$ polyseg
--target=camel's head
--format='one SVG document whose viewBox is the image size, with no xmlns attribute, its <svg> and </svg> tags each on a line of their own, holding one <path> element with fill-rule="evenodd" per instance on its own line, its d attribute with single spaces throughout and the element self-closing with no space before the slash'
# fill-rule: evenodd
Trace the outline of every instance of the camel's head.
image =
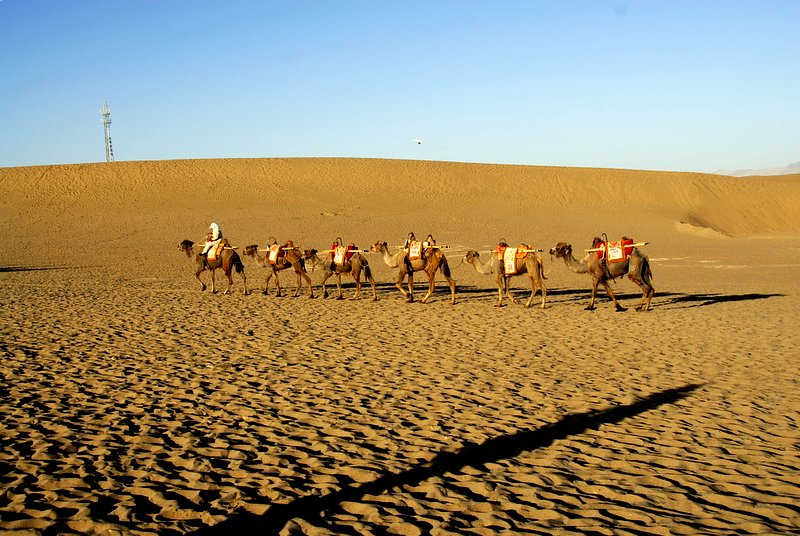
<svg viewBox="0 0 800 536">
<path fill-rule="evenodd" d="M 258 244 L 253 244 L 245 247 L 242 254 L 252 256 L 257 255 L 258 248 Z"/>
<path fill-rule="evenodd" d="M 193 252 L 194 244 L 195 243 L 188 239 L 183 241 L 178 245 L 177 249 L 184 252 L 187 256 L 191 256 Z"/>
<path fill-rule="evenodd" d="M 304 259 L 309 260 L 313 258 L 318 253 L 317 249 L 311 248 L 313 249 L 307 249 L 303 250 L 303 254 L 302 255 Z"/>
<path fill-rule="evenodd" d="M 370 252 L 377 252 L 379 253 L 385 249 L 388 249 L 388 243 L 384 241 L 378 241 L 370 248 Z"/>
<path fill-rule="evenodd" d="M 480 261 L 480 257 L 478 252 L 473 250 L 469 250 L 465 255 L 465 262 L 470 263 L 471 263 L 476 260 Z"/>
<path fill-rule="evenodd" d="M 558 244 L 549 250 L 550 255 L 553 255 L 557 258 L 566 258 L 572 254 L 572 247 L 569 243 L 563 242 L 559 242 Z"/>
</svg>

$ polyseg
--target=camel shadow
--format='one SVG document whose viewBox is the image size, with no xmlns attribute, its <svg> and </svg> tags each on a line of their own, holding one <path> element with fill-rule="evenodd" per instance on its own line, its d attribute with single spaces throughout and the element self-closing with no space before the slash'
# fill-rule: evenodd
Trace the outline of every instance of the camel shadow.
<svg viewBox="0 0 800 536">
<path fill-rule="evenodd" d="M 60 270 L 67 269 L 67 267 L 59 266 L 0 266 L 0 273 L 19 272 L 37 271 L 54 270 Z"/>
<path fill-rule="evenodd" d="M 755 293 L 733 294 L 724 294 L 709 293 L 705 294 L 673 294 L 669 300 L 658 305 L 663 306 L 676 304 L 685 308 L 705 306 L 731 302 L 749 301 L 766 299 L 776 297 L 782 297 L 786 296 L 785 294 L 773 293 Z"/>
<path fill-rule="evenodd" d="M 657 408 L 662 405 L 675 403 L 690 395 L 703 384 L 690 384 L 654 393 L 631 404 L 567 415 L 559 421 L 539 428 L 523 429 L 513 433 L 492 438 L 480 444 L 468 444 L 454 452 L 442 451 L 429 462 L 398 473 L 387 473 L 370 482 L 346 486 L 339 490 L 323 495 L 304 496 L 285 504 L 271 504 L 265 514 L 240 513 L 216 525 L 199 529 L 192 534 L 201 535 L 246 534 L 278 534 L 290 519 L 301 518 L 313 523 L 324 524 L 323 516 L 325 511 L 336 509 L 340 503 L 361 501 L 367 495 L 379 495 L 397 487 L 416 485 L 425 480 L 461 470 L 466 467 L 480 467 L 487 463 L 495 462 L 549 446 L 555 442 L 607 424 L 613 424 Z"/>
<path fill-rule="evenodd" d="M 657 292 L 653 298 L 652 309 L 664 307 L 673 308 L 687 308 L 713 305 L 724 303 L 759 300 L 786 296 L 785 294 L 775 293 L 754 293 L 732 294 L 707 293 L 693 294 L 685 294 L 673 292 Z M 583 289 L 548 289 L 548 296 L 563 296 L 561 303 L 580 302 L 588 300 L 590 293 Z M 614 292 L 620 302 L 637 302 L 641 297 L 641 293 L 629 292 Z M 599 303 L 612 301 L 603 291 L 598 291 L 597 299 Z"/>
</svg>

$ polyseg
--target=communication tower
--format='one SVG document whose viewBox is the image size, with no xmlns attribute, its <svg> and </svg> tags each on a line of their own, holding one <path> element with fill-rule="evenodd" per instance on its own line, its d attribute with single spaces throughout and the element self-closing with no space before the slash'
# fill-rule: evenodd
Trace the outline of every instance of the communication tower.
<svg viewBox="0 0 800 536">
<path fill-rule="evenodd" d="M 105 139 L 105 144 L 106 162 L 113 162 L 114 160 L 111 138 L 110 131 L 111 120 L 110 117 L 110 111 L 107 103 L 105 100 L 102 109 L 101 108 L 102 123 L 104 127 Z"/>
</svg>

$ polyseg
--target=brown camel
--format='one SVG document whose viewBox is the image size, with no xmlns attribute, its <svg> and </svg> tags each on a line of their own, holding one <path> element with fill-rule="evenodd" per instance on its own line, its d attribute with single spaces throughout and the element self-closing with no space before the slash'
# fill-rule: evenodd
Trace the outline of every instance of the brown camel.
<svg viewBox="0 0 800 536">
<path fill-rule="evenodd" d="M 427 303 L 435 288 L 435 271 L 440 270 L 448 282 L 451 292 L 451 304 L 455 304 L 455 282 L 452 277 L 447 260 L 441 250 L 435 246 L 431 247 L 422 258 L 412 260 L 408 258 L 407 252 L 401 249 L 393 255 L 389 253 L 387 242 L 377 242 L 371 247 L 370 252 L 378 252 L 382 254 L 384 262 L 390 267 L 399 268 L 399 272 L 396 286 L 409 303 L 414 301 L 413 294 L 414 287 L 413 278 L 414 272 L 423 271 L 427 274 L 429 282 L 429 288 L 427 293 L 420 302 Z M 402 284 L 407 274 L 408 278 L 408 293 L 403 289 Z"/>
<path fill-rule="evenodd" d="M 303 280 L 305 280 L 309 288 L 309 297 L 314 299 L 313 285 L 311 279 L 306 272 L 304 259 L 298 248 L 287 248 L 283 249 L 283 255 L 278 257 L 275 264 L 270 264 L 267 260 L 267 255 L 260 255 L 257 244 L 245 246 L 243 254 L 252 257 L 258 265 L 267 268 L 267 275 L 263 290 L 263 295 L 268 295 L 268 286 L 270 281 L 273 276 L 275 277 L 276 291 L 276 296 L 280 297 L 282 296 L 278 272 L 289 268 L 293 268 L 297 278 L 296 288 L 293 297 L 298 297 L 300 292 Z"/>
<path fill-rule="evenodd" d="M 488 274 L 495 273 L 498 287 L 498 303 L 494 306 L 502 307 L 504 294 L 514 303 L 520 303 L 510 292 L 509 287 L 510 279 L 515 276 L 529 274 L 532 290 L 529 298 L 525 304 L 526 308 L 530 307 L 539 288 L 542 292 L 542 299 L 540 308 L 545 308 L 547 290 L 544 281 L 545 277 L 541 258 L 537 252 L 530 251 L 525 253 L 524 257 L 515 258 L 515 274 L 505 274 L 505 266 L 493 252 L 487 264 L 482 264 L 478 252 L 470 250 L 466 254 L 464 260 L 475 267 L 480 274 Z"/>
<path fill-rule="evenodd" d="M 321 258 L 315 248 L 304 252 L 304 258 L 312 264 L 312 270 L 318 266 L 322 268 L 324 276 L 321 282 L 324 298 L 328 298 L 328 293 L 325 287 L 325 282 L 331 277 L 335 275 L 337 278 L 337 286 L 338 294 L 337 299 L 343 299 L 343 295 L 341 285 L 341 276 L 349 274 L 355 279 L 356 287 L 355 294 L 349 299 L 354 300 L 359 297 L 362 285 L 361 282 L 361 272 L 364 272 L 365 280 L 369 281 L 372 287 L 373 301 L 378 301 L 377 297 L 376 284 L 367 260 L 360 252 L 354 253 L 351 258 L 347 260 L 341 265 L 333 262 L 329 257 Z"/>
<path fill-rule="evenodd" d="M 230 245 L 226 239 L 222 239 L 224 247 L 220 252 L 215 259 L 207 259 L 200 255 L 204 247 L 201 243 L 196 245 L 191 240 L 184 240 L 178 245 L 178 249 L 184 252 L 195 264 L 195 276 L 201 284 L 201 291 L 204 291 L 207 287 L 205 283 L 201 280 L 200 275 L 204 270 L 209 270 L 211 274 L 211 289 L 212 293 L 216 293 L 215 282 L 215 270 L 221 268 L 228 280 L 228 286 L 223 294 L 228 294 L 233 284 L 232 273 L 234 269 L 241 277 L 243 282 L 245 295 L 250 294 L 247 288 L 246 277 L 244 271 L 244 266 L 239 255 Z"/>
<path fill-rule="evenodd" d="M 575 273 L 589 273 L 593 280 L 591 300 L 586 309 L 593 310 L 595 303 L 598 286 L 602 284 L 615 305 L 618 312 L 627 310 L 620 305 L 609 285 L 609 281 L 626 275 L 636 284 L 642 288 L 643 292 L 640 303 L 636 310 L 649 310 L 651 301 L 655 291 L 652 282 L 653 277 L 649 262 L 648 257 L 637 248 L 632 248 L 625 261 L 615 262 L 606 262 L 599 258 L 595 252 L 590 252 L 580 261 L 574 258 L 572 254 L 572 247 L 569 243 L 559 242 L 556 246 L 550 249 L 550 254 L 563 259 L 567 267 Z M 602 241 L 596 237 L 593 242 L 593 248 Z"/>
</svg>

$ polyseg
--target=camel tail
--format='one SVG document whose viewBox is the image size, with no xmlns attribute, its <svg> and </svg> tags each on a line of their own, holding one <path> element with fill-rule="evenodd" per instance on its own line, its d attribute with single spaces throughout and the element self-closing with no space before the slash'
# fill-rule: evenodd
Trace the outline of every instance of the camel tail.
<svg viewBox="0 0 800 536">
<path fill-rule="evenodd" d="M 244 272 L 244 266 L 240 256 L 234 250 L 232 258 L 234 268 L 236 272 L 240 274 Z"/>
<path fill-rule="evenodd" d="M 440 269 L 442 273 L 446 278 L 450 278 L 451 276 L 451 272 L 448 261 L 445 257 L 442 257 L 440 268 Z"/>
<path fill-rule="evenodd" d="M 364 267 L 364 273 L 367 281 L 368 281 L 373 278 L 372 277 L 371 269 L 368 264 L 366 264 L 362 267 Z"/>
</svg>

